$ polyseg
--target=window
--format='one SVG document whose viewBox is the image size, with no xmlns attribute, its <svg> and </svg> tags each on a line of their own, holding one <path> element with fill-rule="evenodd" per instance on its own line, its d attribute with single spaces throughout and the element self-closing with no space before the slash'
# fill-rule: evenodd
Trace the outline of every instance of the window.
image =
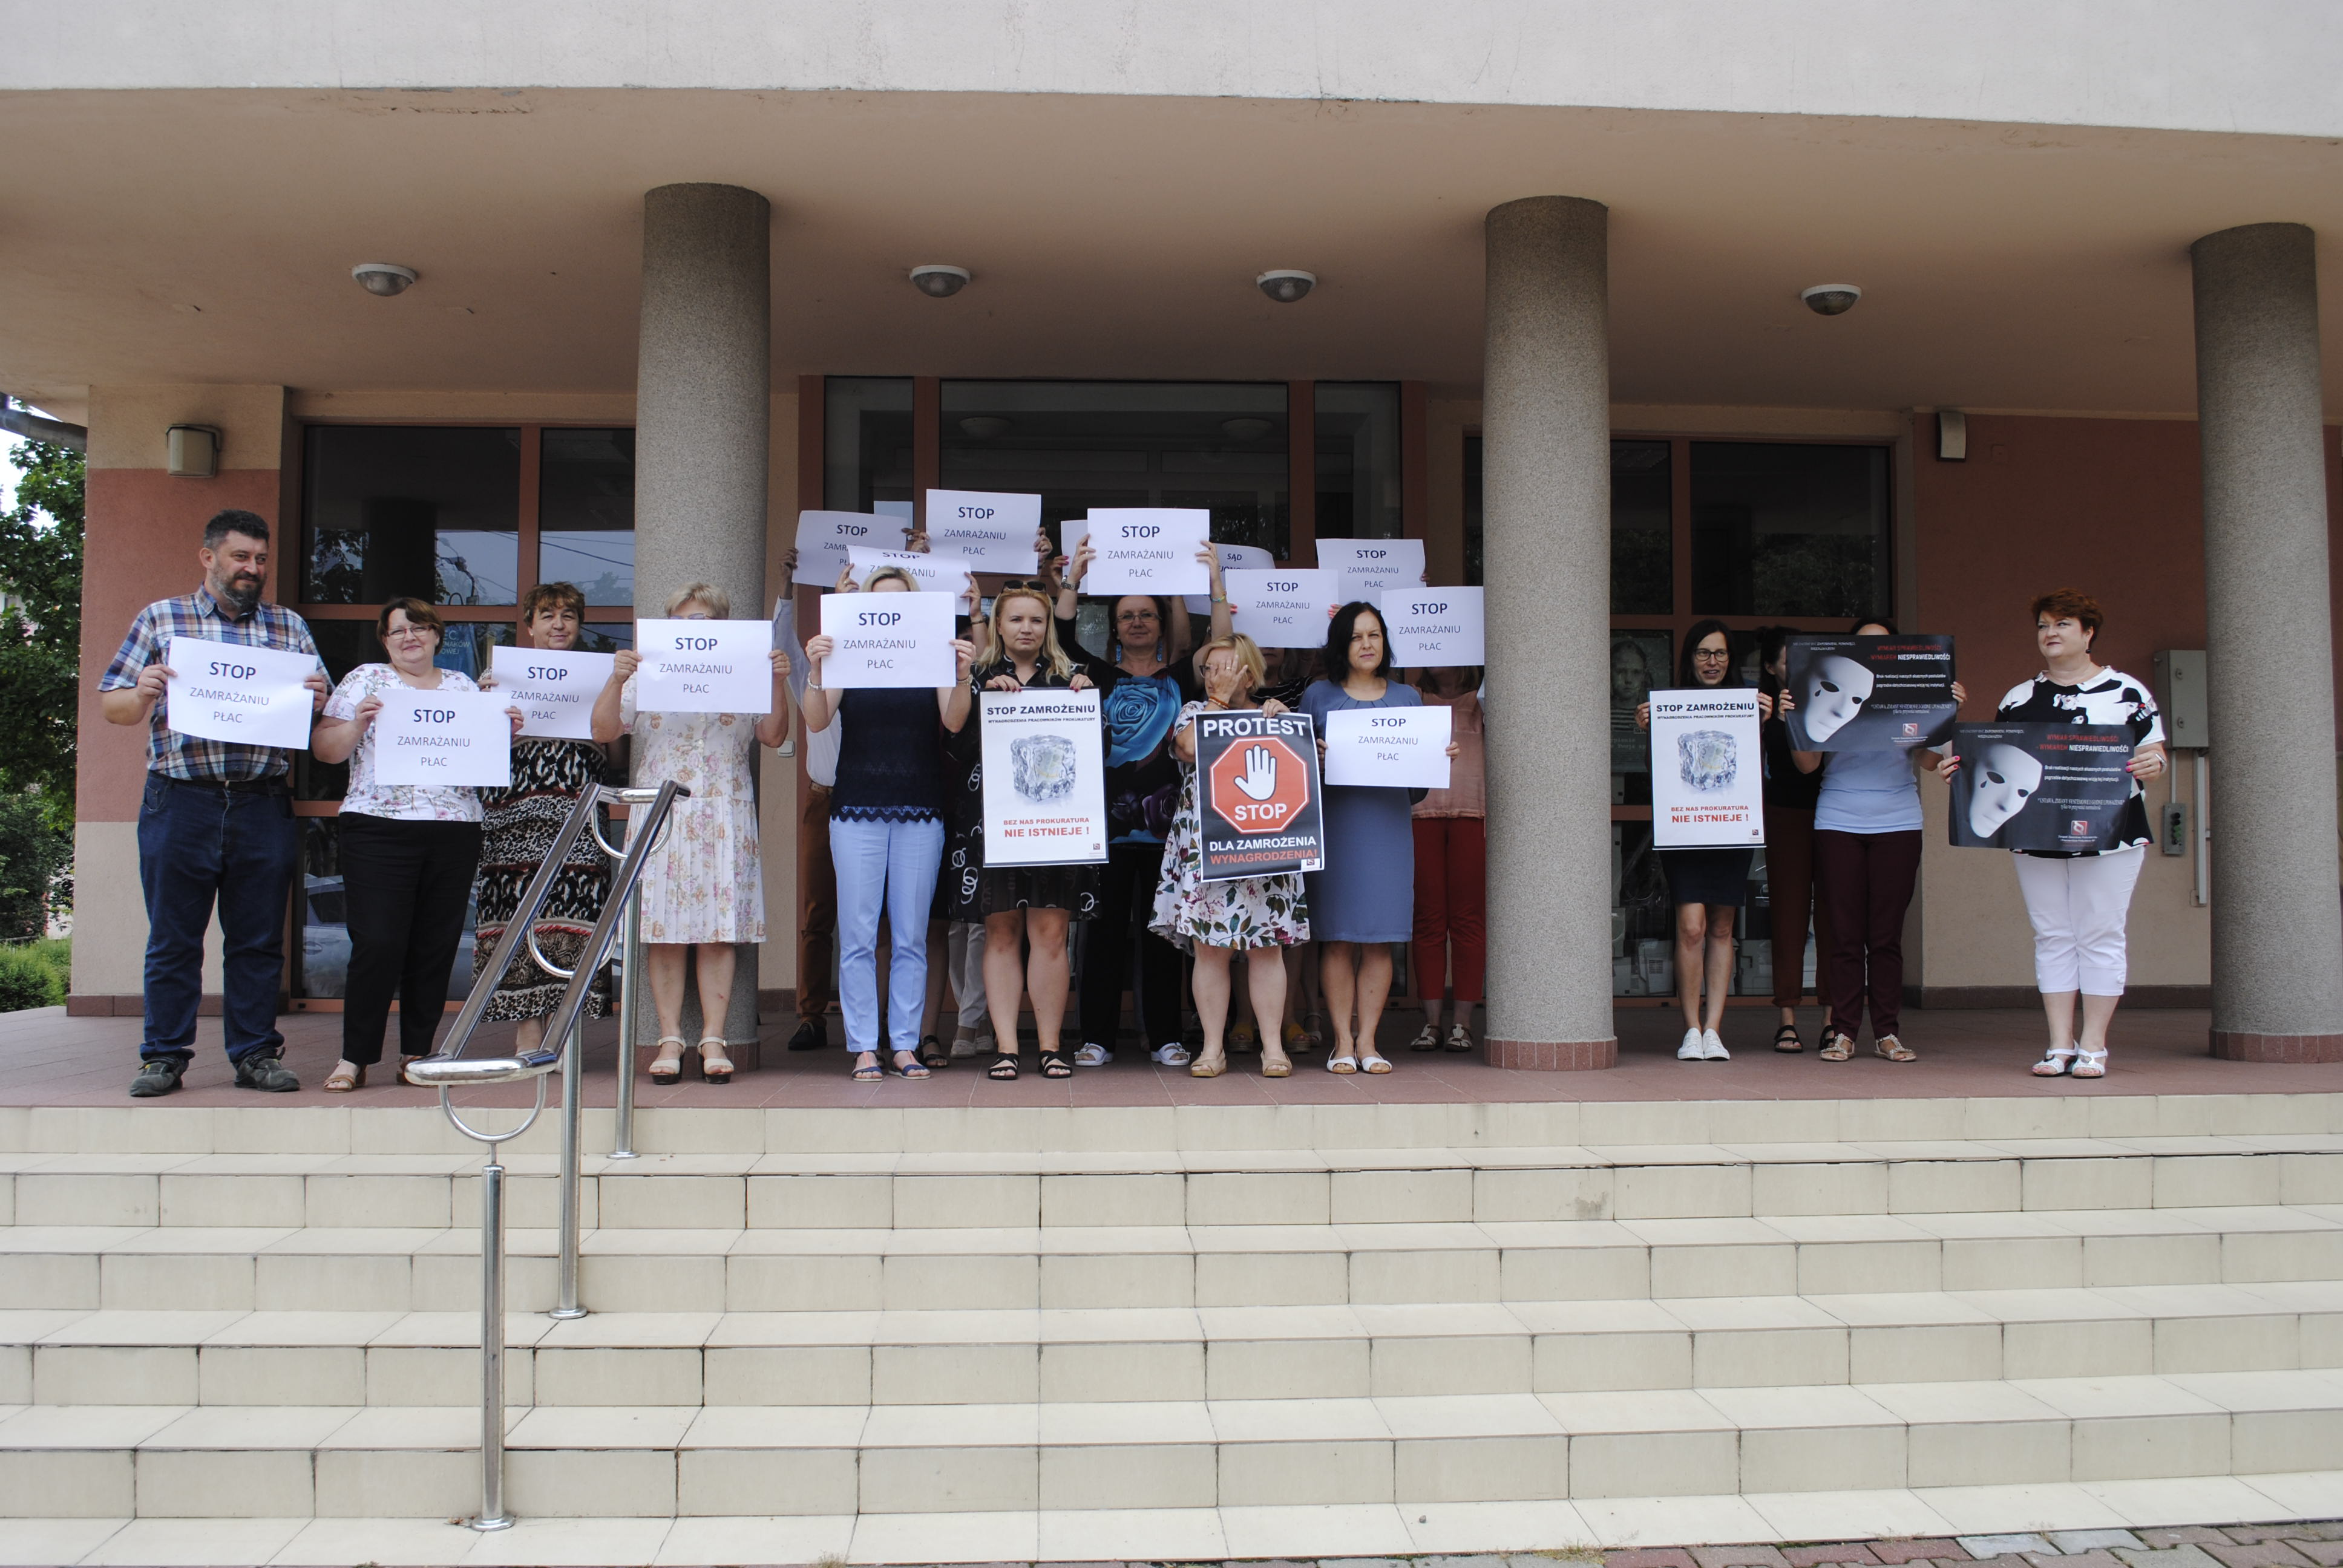
<svg viewBox="0 0 2343 1568">
<path fill-rule="evenodd" d="M 1843 619 L 1885 613 L 1890 584 L 1887 453 L 1884 447 L 1696 442 L 1691 445 L 1691 532 L 1694 614 Z"/>
<path fill-rule="evenodd" d="M 899 504 L 907 517 L 913 496 L 913 384 L 910 378 L 830 377 L 825 384 L 823 506 L 830 510 L 874 513 L 882 502 Z"/>
<path fill-rule="evenodd" d="M 1315 531 L 1318 538 L 1388 538 L 1404 535 L 1400 459 L 1400 387 L 1395 383 L 1321 383 L 1315 386 Z"/>
<path fill-rule="evenodd" d="M 581 588 L 588 606 L 631 606 L 634 597 L 634 526 L 635 433 L 631 428 L 610 429 L 548 429 L 542 433 L 539 485 L 538 581 L 567 581 Z"/>
<path fill-rule="evenodd" d="M 519 584 L 520 430 L 508 427 L 310 427 L 306 439 L 302 600 L 314 604 L 377 605 L 392 598 L 413 597 L 438 605 L 514 605 Z"/>
</svg>

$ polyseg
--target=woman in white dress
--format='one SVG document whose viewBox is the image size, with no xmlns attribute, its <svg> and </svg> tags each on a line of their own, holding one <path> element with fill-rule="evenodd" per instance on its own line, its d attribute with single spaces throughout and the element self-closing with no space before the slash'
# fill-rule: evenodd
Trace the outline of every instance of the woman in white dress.
<svg viewBox="0 0 2343 1568">
<path fill-rule="evenodd" d="M 620 650 L 593 712 L 592 738 L 605 745 L 625 732 L 636 736 L 634 776 L 640 786 L 672 780 L 692 792 L 673 803 L 665 840 L 645 860 L 640 898 L 646 965 L 660 1032 L 649 1074 L 656 1082 L 671 1085 L 680 1078 L 686 1042 L 681 1033 L 687 963 L 694 950 L 702 1019 L 699 1050 L 703 1075 L 709 1083 L 728 1083 L 734 1069 L 723 1036 L 739 942 L 762 942 L 765 930 L 752 764 L 757 744 L 779 748 L 789 736 L 789 656 L 778 648 L 770 654 L 774 695 L 767 714 L 638 712 L 634 676 L 641 661 L 633 650 Z M 729 619 L 729 597 L 711 585 L 696 582 L 676 591 L 666 603 L 669 618 Z"/>
</svg>

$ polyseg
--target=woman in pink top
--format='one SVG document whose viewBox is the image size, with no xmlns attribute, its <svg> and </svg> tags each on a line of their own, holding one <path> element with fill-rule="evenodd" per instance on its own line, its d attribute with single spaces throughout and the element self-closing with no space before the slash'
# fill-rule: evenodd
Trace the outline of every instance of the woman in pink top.
<svg viewBox="0 0 2343 1568">
<path fill-rule="evenodd" d="M 1432 790 L 1412 811 L 1415 862 L 1413 923 L 1413 977 L 1425 1010 L 1423 1027 L 1410 1045 L 1413 1050 L 1468 1051 L 1474 1044 L 1467 1024 L 1473 1005 L 1483 1000 L 1485 962 L 1485 812 L 1483 712 L 1477 692 L 1483 673 L 1479 668 L 1441 668 L 1418 671 L 1417 686 L 1424 703 L 1446 705 L 1453 709 L 1452 734 L 1457 747 L 1448 789 Z M 1441 1030 L 1443 991 L 1453 991 L 1456 1011 L 1443 1039 Z"/>
</svg>

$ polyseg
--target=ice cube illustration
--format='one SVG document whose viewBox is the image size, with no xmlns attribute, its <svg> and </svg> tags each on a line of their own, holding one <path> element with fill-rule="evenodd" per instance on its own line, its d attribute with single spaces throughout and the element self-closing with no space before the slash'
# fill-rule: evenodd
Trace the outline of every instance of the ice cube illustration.
<svg viewBox="0 0 2343 1568">
<path fill-rule="evenodd" d="M 1729 732 L 1709 729 L 1683 732 L 1677 740 L 1682 781 L 1693 790 L 1712 793 L 1731 787 L 1737 775 L 1737 741 Z"/>
<path fill-rule="evenodd" d="M 1060 799 L 1070 794 L 1075 784 L 1076 757 L 1073 741 L 1062 736 L 1041 735 L 1017 739 L 1011 748 L 1014 769 L 1012 784 L 1019 794 L 1030 801 L 1043 802 Z"/>
</svg>

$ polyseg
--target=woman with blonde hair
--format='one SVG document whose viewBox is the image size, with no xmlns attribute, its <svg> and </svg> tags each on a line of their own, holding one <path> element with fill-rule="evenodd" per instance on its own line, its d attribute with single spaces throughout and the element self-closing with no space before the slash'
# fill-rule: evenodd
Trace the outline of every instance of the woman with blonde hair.
<svg viewBox="0 0 2343 1568">
<path fill-rule="evenodd" d="M 672 804 L 664 839 L 647 858 L 639 887 L 646 968 L 660 1031 L 649 1073 L 655 1083 L 674 1084 L 681 1077 L 686 1042 L 681 1032 L 687 965 L 694 957 L 701 1010 L 699 1063 L 707 1082 L 728 1083 L 734 1070 L 724 1035 L 739 943 L 764 941 L 765 929 L 752 762 L 757 744 L 779 748 L 789 736 L 789 657 L 778 648 L 771 652 L 772 700 L 767 714 L 638 712 L 635 677 L 641 659 L 632 649 L 620 649 L 592 714 L 592 739 L 606 745 L 624 732 L 636 735 L 636 782 L 648 786 L 671 779 L 692 791 Z M 713 585 L 695 581 L 669 595 L 665 607 L 671 619 L 729 619 L 729 597 Z"/>
<path fill-rule="evenodd" d="M 1166 841 L 1151 930 L 1194 956 L 1193 994 L 1203 1032 L 1202 1054 L 1189 1067 L 1192 1077 L 1212 1078 L 1226 1070 L 1224 1029 L 1231 1000 L 1231 954 L 1243 951 L 1253 1015 L 1262 1021 L 1282 1019 L 1286 988 L 1284 950 L 1312 938 L 1303 880 L 1298 872 L 1233 880 L 1202 879 L 1202 832 L 1194 720 L 1202 713 L 1255 709 L 1273 718 L 1289 710 L 1276 699 L 1258 702 L 1254 694 L 1266 677 L 1262 653 L 1248 636 L 1231 634 L 1212 638 L 1199 653 L 1205 699 L 1187 703 L 1179 715 L 1172 745 L 1182 775 L 1179 803 Z M 1264 1027 L 1260 1036 L 1263 1077 L 1290 1077 L 1292 1062 L 1272 1031 Z"/>
<path fill-rule="evenodd" d="M 997 1045 L 986 1076 L 1004 1082 L 1018 1078 L 1020 996 L 1031 994 L 1041 1073 L 1053 1080 L 1071 1077 L 1074 1064 L 1060 1042 L 1070 987 L 1069 924 L 1091 919 L 1097 908 L 1098 868 L 1086 864 L 985 869 L 982 746 L 982 693 L 1054 689 L 1088 690 L 1093 683 L 1068 659 L 1055 635 L 1052 598 L 1045 586 L 1015 581 L 1005 583 L 993 602 L 989 652 L 969 673 L 970 719 L 945 741 L 954 772 L 946 904 L 950 920 L 980 922 L 984 930 L 983 986 Z"/>
</svg>

